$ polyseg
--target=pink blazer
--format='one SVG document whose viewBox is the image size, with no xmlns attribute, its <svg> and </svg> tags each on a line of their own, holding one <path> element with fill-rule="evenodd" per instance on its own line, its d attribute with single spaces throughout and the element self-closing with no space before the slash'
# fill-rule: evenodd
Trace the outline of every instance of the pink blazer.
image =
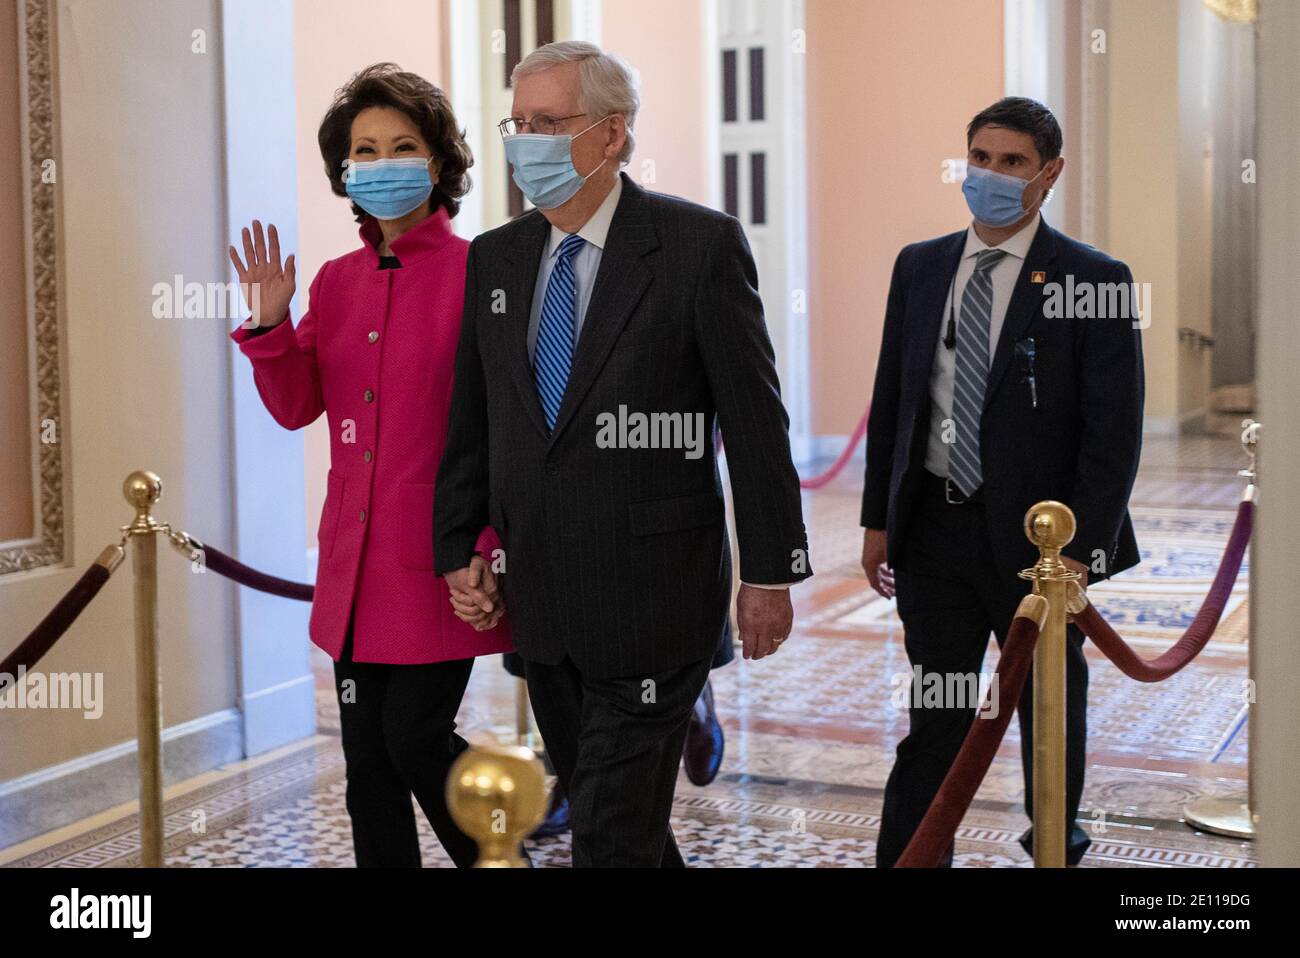
<svg viewBox="0 0 1300 958">
<path fill-rule="evenodd" d="M 271 416 L 286 429 L 300 429 L 327 413 L 330 436 L 328 488 L 318 530 L 319 560 L 310 621 L 310 639 L 338 661 L 355 601 L 354 661 L 420 665 L 512 650 L 506 621 L 481 634 L 454 616 L 446 583 L 434 574 L 432 515 L 435 478 L 446 440 L 454 360 L 461 322 L 468 241 L 454 236 L 446 210 L 440 210 L 390 244 L 402 268 L 378 269 L 379 224 L 368 219 L 360 231 L 363 248 L 324 264 L 309 287 L 309 309 L 295 328 L 289 319 L 257 337 L 241 327 L 230 335 L 252 362 L 256 386 Z M 490 526 L 478 540 L 486 556 L 500 544 Z"/>
</svg>

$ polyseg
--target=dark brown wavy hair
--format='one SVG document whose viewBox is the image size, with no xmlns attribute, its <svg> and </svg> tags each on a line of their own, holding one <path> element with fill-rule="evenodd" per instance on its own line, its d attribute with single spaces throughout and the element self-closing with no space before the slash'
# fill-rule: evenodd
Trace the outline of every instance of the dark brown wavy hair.
<svg viewBox="0 0 1300 958">
<path fill-rule="evenodd" d="M 459 212 L 460 200 L 470 189 L 471 181 L 467 171 L 473 164 L 473 157 L 445 93 L 418 75 L 402 71 L 396 64 L 385 62 L 372 65 L 357 73 L 338 91 L 319 128 L 318 143 L 332 190 L 337 196 L 346 196 L 344 161 L 350 156 L 352 123 L 358 114 L 367 108 L 381 106 L 394 108 L 406 114 L 418 128 L 439 165 L 439 176 L 430 199 L 432 211 L 444 207 L 452 218 Z M 370 216 L 354 202 L 351 209 L 359 223 Z"/>
</svg>

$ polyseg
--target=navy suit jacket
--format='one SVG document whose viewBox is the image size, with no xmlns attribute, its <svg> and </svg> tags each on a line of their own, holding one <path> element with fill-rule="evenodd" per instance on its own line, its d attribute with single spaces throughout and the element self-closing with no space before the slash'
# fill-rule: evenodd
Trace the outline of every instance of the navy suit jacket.
<svg viewBox="0 0 1300 958">
<path fill-rule="evenodd" d="M 1139 461 L 1143 415 L 1144 373 L 1136 308 L 1121 309 L 1102 284 L 1132 284 L 1127 265 L 1042 223 L 1029 250 L 1014 289 L 992 360 L 980 430 L 983 490 L 995 560 L 1001 575 L 1033 565 L 1038 555 L 1022 530 L 1025 513 L 1037 500 L 1054 499 L 1071 506 L 1077 521 L 1076 536 L 1062 553 L 1089 566 L 1092 582 L 1137 564 L 1139 555 L 1127 504 Z M 925 459 L 931 417 L 930 382 L 934 355 L 946 320 L 949 290 L 965 245 L 966 230 L 903 248 L 893 270 L 869 422 L 861 524 L 888 532 L 888 562 L 894 566 L 905 555 L 908 528 Z M 1072 281 L 1075 292 L 1091 283 L 1106 316 L 1088 319 L 1061 308 Z M 1024 347 L 1033 339 L 1037 406 L 1033 404 Z M 1053 306 L 1053 283 L 1062 284 Z"/>
</svg>

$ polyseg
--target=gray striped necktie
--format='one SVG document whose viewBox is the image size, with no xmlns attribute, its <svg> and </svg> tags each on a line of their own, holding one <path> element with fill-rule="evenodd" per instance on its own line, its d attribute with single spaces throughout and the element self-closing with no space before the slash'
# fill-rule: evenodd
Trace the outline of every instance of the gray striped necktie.
<svg viewBox="0 0 1300 958">
<path fill-rule="evenodd" d="M 991 269 L 1007 254 L 1005 250 L 987 249 L 978 253 L 974 272 L 966 284 L 962 299 L 956 349 L 953 408 L 952 412 L 955 428 L 955 440 L 949 448 L 949 476 L 963 495 L 970 497 L 983 484 L 980 448 L 980 425 L 990 365 L 990 338 L 992 303 Z"/>
</svg>

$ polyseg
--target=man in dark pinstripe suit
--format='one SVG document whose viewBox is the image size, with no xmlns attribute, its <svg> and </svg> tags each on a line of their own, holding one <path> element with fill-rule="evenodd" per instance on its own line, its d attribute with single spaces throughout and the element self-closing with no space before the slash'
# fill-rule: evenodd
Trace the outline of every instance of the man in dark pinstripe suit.
<svg viewBox="0 0 1300 958">
<path fill-rule="evenodd" d="M 732 577 L 720 478 L 711 437 L 715 415 L 726 441 L 741 564 L 738 627 L 746 658 L 760 659 L 777 651 L 793 624 L 788 586 L 811 575 L 798 483 L 752 256 L 736 219 L 686 201 L 645 191 L 617 170 L 631 155 L 638 96 L 630 68 L 588 43 L 542 46 L 515 69 L 513 115 L 501 125 L 516 182 L 538 209 L 477 238 L 471 248 L 448 439 L 435 490 L 435 567 L 452 585 L 458 615 L 485 624 L 507 608 L 540 730 L 571 807 L 575 866 L 663 866 L 684 864 L 667 824 L 689 715 L 705 681 L 728 612 Z M 502 536 L 506 575 L 472 552 L 480 531 L 489 521 Z"/>
</svg>

